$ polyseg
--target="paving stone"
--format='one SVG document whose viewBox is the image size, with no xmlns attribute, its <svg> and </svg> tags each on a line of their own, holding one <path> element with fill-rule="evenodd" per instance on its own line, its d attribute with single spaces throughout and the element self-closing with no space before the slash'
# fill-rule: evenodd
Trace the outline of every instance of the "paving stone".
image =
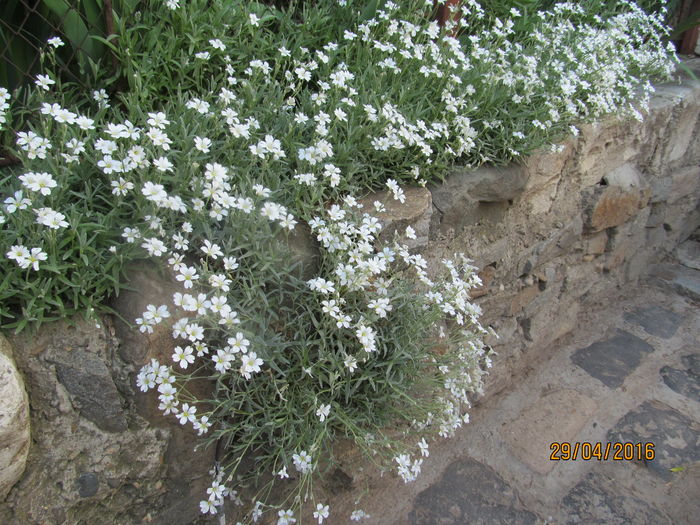
<svg viewBox="0 0 700 525">
<path fill-rule="evenodd" d="M 546 474 L 558 463 L 549 459 L 551 452 L 550 446 L 552 442 L 573 442 L 580 431 L 595 412 L 597 405 L 594 400 L 574 390 L 562 389 L 550 393 L 540 398 L 532 405 L 520 413 L 519 417 L 505 426 L 504 431 L 505 439 L 518 459 L 540 474 Z"/>
<path fill-rule="evenodd" d="M 671 286 L 677 292 L 696 301 L 700 301 L 700 271 L 689 268 L 679 265 L 667 265 L 658 265 L 654 267 L 651 273 L 652 276 Z"/>
<path fill-rule="evenodd" d="M 682 317 L 675 313 L 667 309 L 657 306 L 652 306 L 647 308 L 641 308 L 625 314 L 624 317 L 625 321 L 641 326 L 647 333 L 665 339 L 672 337 L 676 332 L 682 321 Z"/>
<path fill-rule="evenodd" d="M 697 270 L 700 270 L 700 242 L 689 240 L 679 245 L 676 249 L 676 255 L 680 263 L 689 268 Z"/>
<path fill-rule="evenodd" d="M 676 410 L 658 401 L 647 401 L 625 415 L 618 422 L 608 433 L 607 440 L 613 442 L 654 443 L 655 460 L 644 461 L 644 465 L 653 473 L 666 481 L 670 481 L 673 474 L 670 469 L 675 467 L 688 466 L 700 460 L 700 425 Z"/>
<path fill-rule="evenodd" d="M 660 373 L 664 382 L 670 388 L 680 394 L 696 401 L 700 402 L 700 354 L 695 354 L 682 357 L 682 362 L 688 368 L 684 370 L 676 369 L 668 366 L 661 368 Z"/>
<path fill-rule="evenodd" d="M 583 480 L 573 487 L 563 499 L 560 509 L 563 524 L 577 525 L 583 523 L 590 524 L 597 523 L 609 525 L 655 525 L 670 524 L 671 520 L 655 508 L 640 499 L 622 493 L 616 485 L 614 481 L 597 472 L 591 472 Z"/>
<path fill-rule="evenodd" d="M 623 330 L 618 330 L 616 335 L 607 340 L 597 342 L 576 351 L 571 357 L 572 362 L 582 368 L 592 376 L 610 388 L 617 388 L 622 385 L 626 378 L 636 369 L 644 355 L 654 351 L 653 347 L 641 339 Z"/>
<path fill-rule="evenodd" d="M 413 525 L 459 525 L 467 523 L 471 525 L 493 525 L 498 524 L 521 525 L 534 524 L 540 522 L 537 515 L 522 508 L 517 492 L 503 480 L 499 474 L 489 467 L 470 458 L 462 458 L 450 464 L 440 480 L 418 495 L 413 508 L 409 515 L 409 522 Z"/>
</svg>

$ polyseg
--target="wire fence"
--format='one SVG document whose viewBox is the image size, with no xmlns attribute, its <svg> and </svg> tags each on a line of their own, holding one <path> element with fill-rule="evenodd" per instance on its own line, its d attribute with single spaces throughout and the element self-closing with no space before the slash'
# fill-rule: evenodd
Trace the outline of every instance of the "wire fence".
<svg viewBox="0 0 700 525">
<path fill-rule="evenodd" d="M 42 54 L 45 50 L 49 39 L 59 37 L 63 43 L 56 51 L 57 69 L 53 73 L 65 80 L 88 86 L 94 78 L 95 67 L 102 61 L 110 62 L 114 59 L 106 42 L 109 35 L 114 34 L 113 9 L 112 0 L 1 0 L 0 5 L 0 85 L 12 90 L 29 81 L 39 72 Z"/>
</svg>

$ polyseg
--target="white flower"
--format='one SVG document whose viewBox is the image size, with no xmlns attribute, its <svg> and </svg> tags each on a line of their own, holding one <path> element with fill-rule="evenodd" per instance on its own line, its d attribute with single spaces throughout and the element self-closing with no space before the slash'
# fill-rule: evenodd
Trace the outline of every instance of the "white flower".
<svg viewBox="0 0 700 525">
<path fill-rule="evenodd" d="M 425 440 L 425 438 L 422 438 L 418 445 L 420 449 L 420 452 L 423 457 L 428 457 L 429 455 L 428 445 Z"/>
<path fill-rule="evenodd" d="M 371 516 L 364 511 L 360 509 L 356 509 L 358 510 L 354 510 L 351 514 L 351 520 L 354 521 L 359 521 L 362 519 L 366 519 L 370 517 Z"/>
<path fill-rule="evenodd" d="M 17 210 L 23 210 L 33 203 L 30 199 L 23 197 L 23 191 L 15 191 L 13 196 L 6 198 L 4 202 L 7 213 L 13 213 Z"/>
<path fill-rule="evenodd" d="M 194 139 L 195 143 L 195 148 L 200 151 L 204 153 L 208 153 L 213 142 L 209 138 L 196 136 Z"/>
<path fill-rule="evenodd" d="M 189 267 L 183 264 L 180 268 L 178 275 L 176 276 L 176 280 L 183 282 L 183 286 L 187 289 L 192 288 L 193 282 L 199 278 L 199 276 L 195 267 Z"/>
<path fill-rule="evenodd" d="M 186 403 L 183 403 L 181 412 L 177 416 L 181 425 L 185 425 L 188 421 L 193 422 L 197 421 L 196 420 L 196 407 L 190 407 L 190 405 Z"/>
<path fill-rule="evenodd" d="M 70 225 L 65 220 L 65 216 L 62 214 L 50 208 L 43 208 L 35 209 L 34 211 L 37 215 L 37 223 L 47 226 L 52 229 L 58 229 Z"/>
<path fill-rule="evenodd" d="M 255 14 L 251 13 L 249 16 L 249 21 L 251 25 L 256 27 L 260 25 L 259 24 L 260 18 Z"/>
<path fill-rule="evenodd" d="M 172 356 L 172 360 L 180 365 L 181 368 L 186 369 L 188 365 L 193 363 L 195 358 L 193 354 L 193 349 L 189 345 L 184 348 L 177 346 L 175 347 L 174 352 Z"/>
<path fill-rule="evenodd" d="M 173 165 L 171 161 L 165 157 L 159 157 L 152 161 L 153 165 L 158 171 L 163 172 L 172 172 Z"/>
<path fill-rule="evenodd" d="M 247 353 L 249 344 L 250 344 L 249 340 L 245 338 L 243 333 L 237 332 L 234 337 L 228 338 L 227 342 L 230 348 L 233 353 Z"/>
<path fill-rule="evenodd" d="M 203 500 L 199 502 L 200 508 L 200 512 L 203 514 L 212 514 L 212 515 L 217 513 L 216 505 L 212 501 L 208 500 Z M 170 8 L 174 10 L 177 6 L 173 7 Z"/>
<path fill-rule="evenodd" d="M 30 265 L 35 271 L 39 271 L 39 262 L 46 260 L 48 255 L 39 248 L 32 248 L 31 253 L 27 256 L 26 261 L 22 264 L 19 265 L 23 268 L 28 268 Z"/>
<path fill-rule="evenodd" d="M 256 352 L 251 352 L 242 355 L 241 358 L 242 364 L 240 368 L 240 372 L 246 379 L 250 379 L 252 373 L 260 372 L 263 361 L 261 358 L 258 358 Z"/>
<path fill-rule="evenodd" d="M 50 195 L 51 189 L 56 187 L 57 183 L 50 174 L 43 172 L 39 173 L 29 172 L 19 177 L 25 187 L 31 191 L 39 192 L 43 195 Z"/>
<path fill-rule="evenodd" d="M 47 91 L 49 90 L 51 85 L 55 84 L 55 81 L 51 79 L 48 75 L 38 75 L 35 84 L 39 87 Z"/>
<path fill-rule="evenodd" d="M 304 449 L 297 454 L 293 454 L 292 458 L 295 466 L 297 470 L 303 473 L 307 473 L 311 471 L 312 467 L 312 457 Z"/>
<path fill-rule="evenodd" d="M 292 510 L 279 510 L 278 513 L 278 518 L 277 525 L 290 525 L 296 522 L 296 519 L 293 517 L 294 515 Z M 253 16 L 255 15 L 250 15 Z"/>
<path fill-rule="evenodd" d="M 216 259 L 220 256 L 224 256 L 219 245 L 212 243 L 208 240 L 204 240 L 204 245 L 200 248 L 203 253 L 213 258 Z"/>
<path fill-rule="evenodd" d="M 329 404 L 323 404 L 318 408 L 316 412 L 316 416 L 319 417 L 320 422 L 324 422 L 326 418 L 327 418 L 329 414 L 331 409 L 331 405 Z"/>
<path fill-rule="evenodd" d="M 53 37 L 49 39 L 48 39 L 47 43 L 53 47 L 56 48 L 60 47 L 64 45 L 64 43 L 61 38 L 57 37 Z"/>
<path fill-rule="evenodd" d="M 318 503 L 316 507 L 316 511 L 314 511 L 313 515 L 317 520 L 320 525 L 326 517 L 327 519 L 329 515 L 329 506 L 321 503 Z"/>
<path fill-rule="evenodd" d="M 286 466 L 282 468 L 277 474 L 281 479 L 289 478 L 289 476 L 287 472 L 287 468 Z"/>
<path fill-rule="evenodd" d="M 234 257 L 224 257 L 223 261 L 224 263 L 224 269 L 228 271 L 231 271 L 236 269 L 240 266 L 239 265 L 236 258 Z"/>
<path fill-rule="evenodd" d="M 351 355 L 348 355 L 344 360 L 344 366 L 348 369 L 350 373 L 354 372 L 357 368 L 358 363 L 355 357 Z"/>
</svg>

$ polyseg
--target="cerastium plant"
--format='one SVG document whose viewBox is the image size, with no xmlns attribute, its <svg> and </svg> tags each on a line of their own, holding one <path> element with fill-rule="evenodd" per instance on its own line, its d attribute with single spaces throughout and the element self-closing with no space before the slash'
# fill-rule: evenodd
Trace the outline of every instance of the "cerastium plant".
<svg viewBox="0 0 700 525">
<path fill-rule="evenodd" d="M 441 28 L 427 17 L 424 2 L 295 2 L 285 11 L 257 2 L 195 0 L 146 1 L 115 43 L 130 89 L 115 96 L 101 90 L 84 97 L 54 75 L 50 48 L 46 68 L 30 95 L 26 126 L 14 140 L 23 169 L 3 176 L 1 315 L 7 328 L 104 305 L 105 299 L 122 285 L 121 267 L 135 257 L 151 257 L 169 266 L 182 287 L 169 304 L 153 304 L 134 322 L 144 333 L 171 317 L 173 341 L 172 360 L 148 363 L 137 376 L 140 389 L 157 391 L 161 409 L 224 451 L 200 510 L 216 514 L 227 496 L 242 504 L 245 517 L 255 522 L 265 511 L 288 525 L 304 502 L 311 501 L 314 516 L 320 523 L 333 511 L 313 493 L 313 477 L 332 463 L 332 439 L 347 436 L 409 482 L 419 473 L 431 434 L 447 436 L 467 420 L 470 396 L 479 393 L 490 358 L 469 290 L 480 283 L 474 269 L 462 255 L 433 269 L 404 243 L 416 234 L 410 227 L 393 241 L 379 240 L 379 221 L 357 201 L 368 188 L 387 187 L 393 199 L 404 201 L 400 183 L 424 184 L 441 176 L 451 163 L 507 162 L 577 131 L 579 123 L 614 112 L 641 119 L 651 90 L 650 77 L 670 74 L 675 58 L 666 46 L 660 15 L 647 15 L 632 2 L 620 1 L 605 20 L 580 4 L 562 3 L 518 23 L 522 14 L 514 7 L 506 19 L 490 18 L 475 0 L 462 2 L 460 27 Z M 289 252 L 304 234 L 318 247 L 314 260 L 296 261 Z M 13 117 L 8 92 L 0 90 L 0 123 Z M 198 398 L 191 382 L 207 378 L 212 386 L 209 398 Z"/>
</svg>

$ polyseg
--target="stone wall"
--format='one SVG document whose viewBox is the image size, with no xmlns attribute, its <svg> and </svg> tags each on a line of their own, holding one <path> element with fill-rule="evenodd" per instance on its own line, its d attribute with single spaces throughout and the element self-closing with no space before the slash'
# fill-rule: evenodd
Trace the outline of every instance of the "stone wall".
<svg viewBox="0 0 700 525">
<path fill-rule="evenodd" d="M 401 207 L 392 202 L 381 216 L 386 236 L 411 224 L 418 235 L 412 246 L 433 261 L 460 251 L 469 255 L 481 269 L 484 286 L 473 295 L 500 338 L 490 342 L 498 354 L 485 391 L 489 396 L 511 383 L 529 367 L 535 367 L 552 343 L 575 328 L 580 298 L 635 282 L 650 266 L 667 256 L 700 225 L 700 83 L 685 76 L 682 82 L 658 86 L 651 110 L 642 123 L 612 119 L 583 127 L 579 136 L 568 141 L 561 152 L 532 155 L 521 165 L 470 171 L 455 169 L 442 184 L 406 190 L 407 202 Z M 0 522 L 9 524 L 146 523 L 192 523 L 199 519 L 197 504 L 208 483 L 213 450 L 193 450 L 198 440 L 192 431 L 158 415 L 156 397 L 136 391 L 135 374 L 149 359 L 170 355 L 172 342 L 165 328 L 148 336 L 132 332 L 115 317 L 97 324 L 81 320 L 50 324 L 37 333 L 0 339 L 0 375 L 3 404 L 0 413 Z M 132 267 L 134 291 L 122 294 L 113 306 L 126 318 L 138 317 L 148 303 L 165 304 L 177 287 L 149 265 Z M 300 257 L 313 256 L 312 244 L 303 242 L 293 251 Z M 700 75 L 700 60 L 689 63 Z M 372 194 L 367 202 L 386 197 Z"/>
</svg>

